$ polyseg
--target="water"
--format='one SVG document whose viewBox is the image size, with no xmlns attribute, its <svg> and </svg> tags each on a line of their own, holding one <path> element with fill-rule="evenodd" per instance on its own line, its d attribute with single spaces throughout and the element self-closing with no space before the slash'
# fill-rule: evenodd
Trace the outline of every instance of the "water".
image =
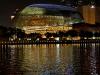
<svg viewBox="0 0 100 75">
<path fill-rule="evenodd" d="M 93 43 L 89 44 L 85 44 L 85 43 L 83 44 L 50 44 L 45 45 L 47 44 L 35 45 L 37 44 L 31 45 L 0 45 L 0 75 L 100 75 L 100 44 L 95 44 Z"/>
</svg>

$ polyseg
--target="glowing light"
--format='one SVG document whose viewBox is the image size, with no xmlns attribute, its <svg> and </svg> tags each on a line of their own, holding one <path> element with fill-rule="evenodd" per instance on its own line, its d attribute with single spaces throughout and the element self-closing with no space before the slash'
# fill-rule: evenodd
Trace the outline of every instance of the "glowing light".
<svg viewBox="0 0 100 75">
<path fill-rule="evenodd" d="M 60 40 L 58 36 L 57 38 L 54 39 L 58 41 Z"/>
<path fill-rule="evenodd" d="M 95 5 L 91 5 L 91 8 L 95 8 Z"/>
<path fill-rule="evenodd" d="M 15 16 L 13 15 L 9 17 L 12 19 L 10 20 L 14 19 Z"/>
</svg>

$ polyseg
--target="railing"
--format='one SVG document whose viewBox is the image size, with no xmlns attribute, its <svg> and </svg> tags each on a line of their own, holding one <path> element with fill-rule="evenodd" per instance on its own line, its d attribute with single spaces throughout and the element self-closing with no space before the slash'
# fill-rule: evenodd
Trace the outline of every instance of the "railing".
<svg viewBox="0 0 100 75">
<path fill-rule="evenodd" d="M 85 39 L 81 40 L 58 40 L 60 41 L 56 40 L 38 40 L 40 41 L 32 40 L 34 41 L 30 40 L 26 40 L 12 41 L 0 41 L 0 44 L 73 44 L 86 43 L 100 43 L 100 40 L 98 39 Z"/>
</svg>

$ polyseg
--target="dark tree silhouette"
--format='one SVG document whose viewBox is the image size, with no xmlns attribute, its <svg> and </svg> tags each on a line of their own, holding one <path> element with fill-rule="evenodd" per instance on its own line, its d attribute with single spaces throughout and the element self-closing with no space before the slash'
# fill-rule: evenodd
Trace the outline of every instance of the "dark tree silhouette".
<svg viewBox="0 0 100 75">
<path fill-rule="evenodd" d="M 75 30 L 69 30 L 67 33 L 67 35 L 73 37 L 78 36 L 78 32 Z"/>
<path fill-rule="evenodd" d="M 22 38 L 20 39 L 25 38 L 25 32 L 20 29 L 16 29 L 16 33 L 15 33 L 17 36 L 17 38 Z"/>
<path fill-rule="evenodd" d="M 48 38 L 52 37 L 52 34 L 48 32 L 44 34 L 46 35 L 45 36 Z"/>
<path fill-rule="evenodd" d="M 95 32 L 93 35 L 96 37 L 100 37 L 100 32 Z"/>
<path fill-rule="evenodd" d="M 80 36 L 82 40 L 85 36 L 88 40 L 88 38 L 93 37 L 93 33 L 89 31 L 80 31 L 79 36 L 80 34 Z"/>
</svg>

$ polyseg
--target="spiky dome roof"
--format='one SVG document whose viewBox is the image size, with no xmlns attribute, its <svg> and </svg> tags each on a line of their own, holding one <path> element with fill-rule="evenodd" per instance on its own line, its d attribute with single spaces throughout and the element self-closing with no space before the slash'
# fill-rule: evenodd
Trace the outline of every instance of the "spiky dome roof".
<svg viewBox="0 0 100 75">
<path fill-rule="evenodd" d="M 22 28 L 26 26 L 51 26 L 55 25 L 54 26 L 60 25 L 64 26 L 62 25 L 69 23 L 67 24 L 71 23 L 75 23 L 76 21 L 76 23 L 81 21 L 82 20 L 79 13 L 78 13 L 76 9 L 71 7 L 62 5 L 50 4 L 33 4 L 28 6 L 27 6 L 22 10 L 21 10 L 15 18 L 14 20 L 14 24 L 15 24 L 17 28 Z"/>
</svg>

